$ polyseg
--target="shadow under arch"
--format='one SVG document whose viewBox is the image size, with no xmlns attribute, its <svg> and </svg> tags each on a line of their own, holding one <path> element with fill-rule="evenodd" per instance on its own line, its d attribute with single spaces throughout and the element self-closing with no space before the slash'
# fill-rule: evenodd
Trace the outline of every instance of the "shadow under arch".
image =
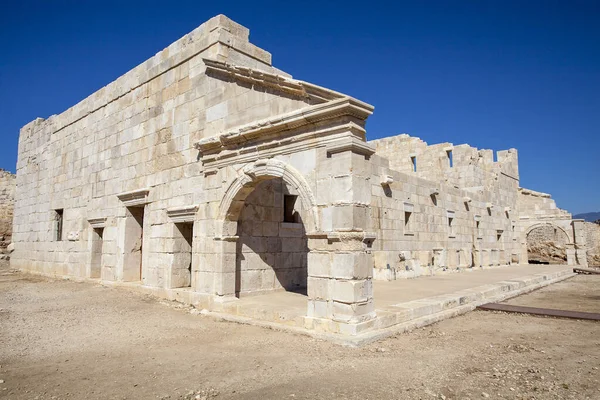
<svg viewBox="0 0 600 400">
<path fill-rule="evenodd" d="M 235 273 L 228 278 L 233 280 L 228 286 L 227 295 L 239 297 L 240 293 L 256 292 L 281 289 L 307 293 L 309 252 L 308 236 L 319 229 L 318 211 L 313 193 L 303 176 L 293 166 L 278 160 L 267 159 L 254 162 L 239 170 L 238 174 L 228 186 L 219 207 L 215 239 L 230 242 L 231 246 L 222 246 L 228 254 L 221 254 L 223 273 Z M 297 205 L 300 209 L 295 224 L 283 221 L 283 201 L 274 206 L 267 204 L 261 196 L 269 191 L 273 192 L 274 188 L 282 196 L 287 193 L 292 193 L 298 197 Z M 266 207 L 271 207 L 281 218 L 275 221 L 276 227 L 268 233 L 260 231 L 260 226 L 255 238 L 251 220 L 246 217 L 256 211 L 255 219 L 256 225 L 273 224 L 274 218 L 262 220 Z M 261 282 L 254 281 L 242 289 L 242 281 L 250 283 L 253 278 Z M 269 278 L 273 283 L 269 289 Z"/>
<path fill-rule="evenodd" d="M 276 178 L 281 178 L 285 184 L 289 185 L 297 190 L 306 214 L 305 223 L 307 234 L 318 232 L 320 226 L 316 201 L 308 184 L 300 172 L 290 165 L 279 160 L 267 159 L 260 159 L 242 168 L 241 173 L 230 183 L 220 204 L 216 232 L 217 236 L 234 236 L 237 231 L 237 222 L 244 205 L 245 200 L 260 182 Z"/>
</svg>

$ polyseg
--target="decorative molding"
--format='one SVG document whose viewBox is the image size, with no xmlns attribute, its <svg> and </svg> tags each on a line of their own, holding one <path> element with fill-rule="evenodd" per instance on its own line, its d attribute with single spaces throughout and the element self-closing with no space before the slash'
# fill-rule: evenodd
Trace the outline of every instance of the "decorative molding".
<svg viewBox="0 0 600 400">
<path fill-rule="evenodd" d="M 388 186 L 394 182 L 394 180 L 393 176 L 389 175 L 382 175 L 381 177 L 380 184 L 384 186 Z"/>
<path fill-rule="evenodd" d="M 331 143 L 327 147 L 327 152 L 328 156 L 339 153 L 350 151 L 356 154 L 364 155 L 367 159 L 375 153 L 375 148 L 363 141 L 355 137 L 345 138 L 337 140 Z"/>
<path fill-rule="evenodd" d="M 141 189 L 122 193 L 117 196 L 122 203 L 127 207 L 144 205 L 149 203 L 148 196 L 151 189 L 148 188 Z"/>
<path fill-rule="evenodd" d="M 217 219 L 217 236 L 223 235 L 225 229 L 224 224 L 228 221 L 237 221 L 241 208 L 234 205 L 250 193 L 245 188 L 261 181 L 264 178 L 280 178 L 287 184 L 292 186 L 298 191 L 303 209 L 307 211 L 306 219 L 304 221 L 306 232 L 317 232 L 320 225 L 319 214 L 316 205 L 316 200 L 309 185 L 306 181 L 303 175 L 292 166 L 279 160 L 271 159 L 260 159 L 243 167 L 228 185 L 220 204 L 219 209 L 219 215 Z"/>
<path fill-rule="evenodd" d="M 322 121 L 344 116 L 353 117 L 364 121 L 373 111 L 374 107 L 349 97 L 345 97 L 328 102 L 308 107 L 289 113 L 265 119 L 242 126 L 218 135 L 202 139 L 194 143 L 194 147 L 203 155 L 217 153 L 232 147 L 248 146 L 252 142 L 258 143 L 266 141 L 283 132 Z M 354 124 L 361 132 L 364 136 L 364 128 Z"/>
<path fill-rule="evenodd" d="M 92 228 L 103 228 L 106 226 L 106 222 L 107 218 L 105 217 L 101 218 L 94 218 L 88 219 L 88 222 Z"/>
<path fill-rule="evenodd" d="M 472 201 L 472 199 L 470 197 L 466 196 L 464 197 L 463 198 L 463 202 L 466 203 L 471 203 Z"/>
<path fill-rule="evenodd" d="M 521 194 L 525 195 L 529 195 L 537 197 L 550 198 L 551 198 L 551 195 L 546 193 L 540 192 L 535 191 L 530 189 L 519 187 L 518 190 Z"/>
<path fill-rule="evenodd" d="M 176 207 L 167 209 L 167 216 L 175 223 L 193 222 L 196 214 L 199 208 L 199 205 L 188 205 L 190 206 Z"/>
<path fill-rule="evenodd" d="M 266 72 L 262 70 L 256 69 L 230 64 L 207 58 L 203 58 L 207 73 L 218 73 L 226 75 L 234 80 L 248 83 L 259 86 L 271 88 L 287 93 L 300 98 L 325 102 L 345 97 L 343 94 L 317 85 L 276 74 Z"/>
<path fill-rule="evenodd" d="M 228 149 L 202 157 L 201 161 L 205 169 L 205 174 L 214 173 L 220 168 L 234 164 L 241 164 L 254 162 L 259 159 L 272 158 L 278 155 L 284 155 L 293 154 L 311 148 L 323 147 L 342 138 L 349 138 L 356 136 L 360 138 L 364 138 L 366 131 L 362 128 L 353 122 L 343 124 L 330 127 L 318 127 L 318 129 L 309 129 L 302 133 L 298 133 L 291 131 L 273 137 L 269 140 L 267 139 L 261 144 Z"/>
<path fill-rule="evenodd" d="M 414 205 L 410 203 L 404 202 L 404 211 L 407 212 L 411 212 L 411 214 L 414 210 Z"/>
</svg>

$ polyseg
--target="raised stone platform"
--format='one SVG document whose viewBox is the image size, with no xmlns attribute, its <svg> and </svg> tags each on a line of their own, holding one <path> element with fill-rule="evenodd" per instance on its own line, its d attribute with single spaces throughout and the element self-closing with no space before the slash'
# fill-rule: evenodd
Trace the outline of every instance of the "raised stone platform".
<svg viewBox="0 0 600 400">
<path fill-rule="evenodd" d="M 572 267 L 564 265 L 519 265 L 515 266 L 468 270 L 440 275 L 384 282 L 374 281 L 375 303 L 377 318 L 364 325 L 356 335 L 344 335 L 328 330 L 330 326 L 314 324 L 314 320 L 306 318 L 307 296 L 299 293 L 283 291 L 231 300 L 223 303 L 208 302 L 206 297 L 187 289 L 166 289 L 154 288 L 130 282 L 106 282 L 95 279 L 75 278 L 67 276 L 61 278 L 92 282 L 111 286 L 125 288 L 166 299 L 194 305 L 202 309 L 201 314 L 228 321 L 293 332 L 349 346 L 360 346 L 399 333 L 427 325 L 468 312 L 485 303 L 497 302 L 529 292 L 574 276 Z"/>
<path fill-rule="evenodd" d="M 306 297 L 296 293 L 282 292 L 246 298 L 224 305 L 222 312 L 206 311 L 202 313 L 226 320 L 297 332 L 351 346 L 359 346 L 397 333 L 406 331 L 437 322 L 441 320 L 468 312 L 485 303 L 501 301 L 574 276 L 572 267 L 548 265 L 539 266 L 522 265 L 516 266 L 471 270 L 458 273 L 387 282 L 374 281 L 374 289 L 377 318 L 363 331 L 352 337 L 323 331 L 323 327 L 311 326 L 310 320 L 304 318 L 306 310 Z"/>
</svg>

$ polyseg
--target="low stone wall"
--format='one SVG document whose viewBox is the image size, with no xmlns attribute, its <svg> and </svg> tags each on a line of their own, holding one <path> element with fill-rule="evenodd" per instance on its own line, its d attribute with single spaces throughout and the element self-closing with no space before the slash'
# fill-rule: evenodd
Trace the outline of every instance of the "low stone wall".
<svg viewBox="0 0 600 400">
<path fill-rule="evenodd" d="M 16 176 L 5 170 L 0 170 L 0 253 L 4 252 L 7 246 L 11 243 L 12 235 L 12 226 L 13 218 L 14 200 Z"/>
<path fill-rule="evenodd" d="M 587 252 L 588 264 L 594 266 L 600 266 L 600 223 L 596 223 L 586 222 L 584 226 L 585 226 L 586 237 L 586 241 L 588 249 Z"/>
</svg>

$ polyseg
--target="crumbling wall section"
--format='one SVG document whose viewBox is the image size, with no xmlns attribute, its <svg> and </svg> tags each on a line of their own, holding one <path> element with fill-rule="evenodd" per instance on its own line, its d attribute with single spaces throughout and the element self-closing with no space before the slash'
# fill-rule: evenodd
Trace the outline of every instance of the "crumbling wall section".
<svg viewBox="0 0 600 400">
<path fill-rule="evenodd" d="M 453 187 L 474 192 L 497 192 L 504 185 L 498 181 L 510 182 L 508 190 L 496 194 L 503 197 L 505 202 L 512 203 L 516 200 L 519 176 L 518 165 L 518 154 L 516 148 L 497 152 L 497 161 L 494 161 L 494 152 L 490 150 L 481 150 L 465 144 L 457 145 L 448 142 L 430 145 L 417 137 L 412 137 L 406 134 L 401 135 L 370 141 L 369 143 L 375 147 L 378 155 L 388 160 L 391 169 L 431 181 L 444 183 Z"/>
<path fill-rule="evenodd" d="M 515 229 L 517 224 L 514 197 L 504 193 L 516 192 L 517 181 L 513 179 L 498 180 L 491 190 L 464 190 L 446 182 L 424 179 L 415 174 L 397 171 L 390 167 L 395 162 L 378 156 L 373 156 L 371 215 L 372 227 L 378 239 L 373 244 L 374 266 L 374 278 L 385 280 L 436 274 L 464 269 L 508 265 L 521 262 L 519 237 Z"/>
<path fill-rule="evenodd" d="M 7 247 L 11 242 L 12 236 L 13 213 L 14 207 L 14 200 L 16 180 L 16 176 L 8 171 L 2 170 L 0 168 L 0 252 L 4 252 Z"/>
<path fill-rule="evenodd" d="M 587 254 L 588 264 L 594 266 L 600 266 L 600 220 L 595 222 L 585 222 L 585 228 L 587 248 Z"/>
</svg>

